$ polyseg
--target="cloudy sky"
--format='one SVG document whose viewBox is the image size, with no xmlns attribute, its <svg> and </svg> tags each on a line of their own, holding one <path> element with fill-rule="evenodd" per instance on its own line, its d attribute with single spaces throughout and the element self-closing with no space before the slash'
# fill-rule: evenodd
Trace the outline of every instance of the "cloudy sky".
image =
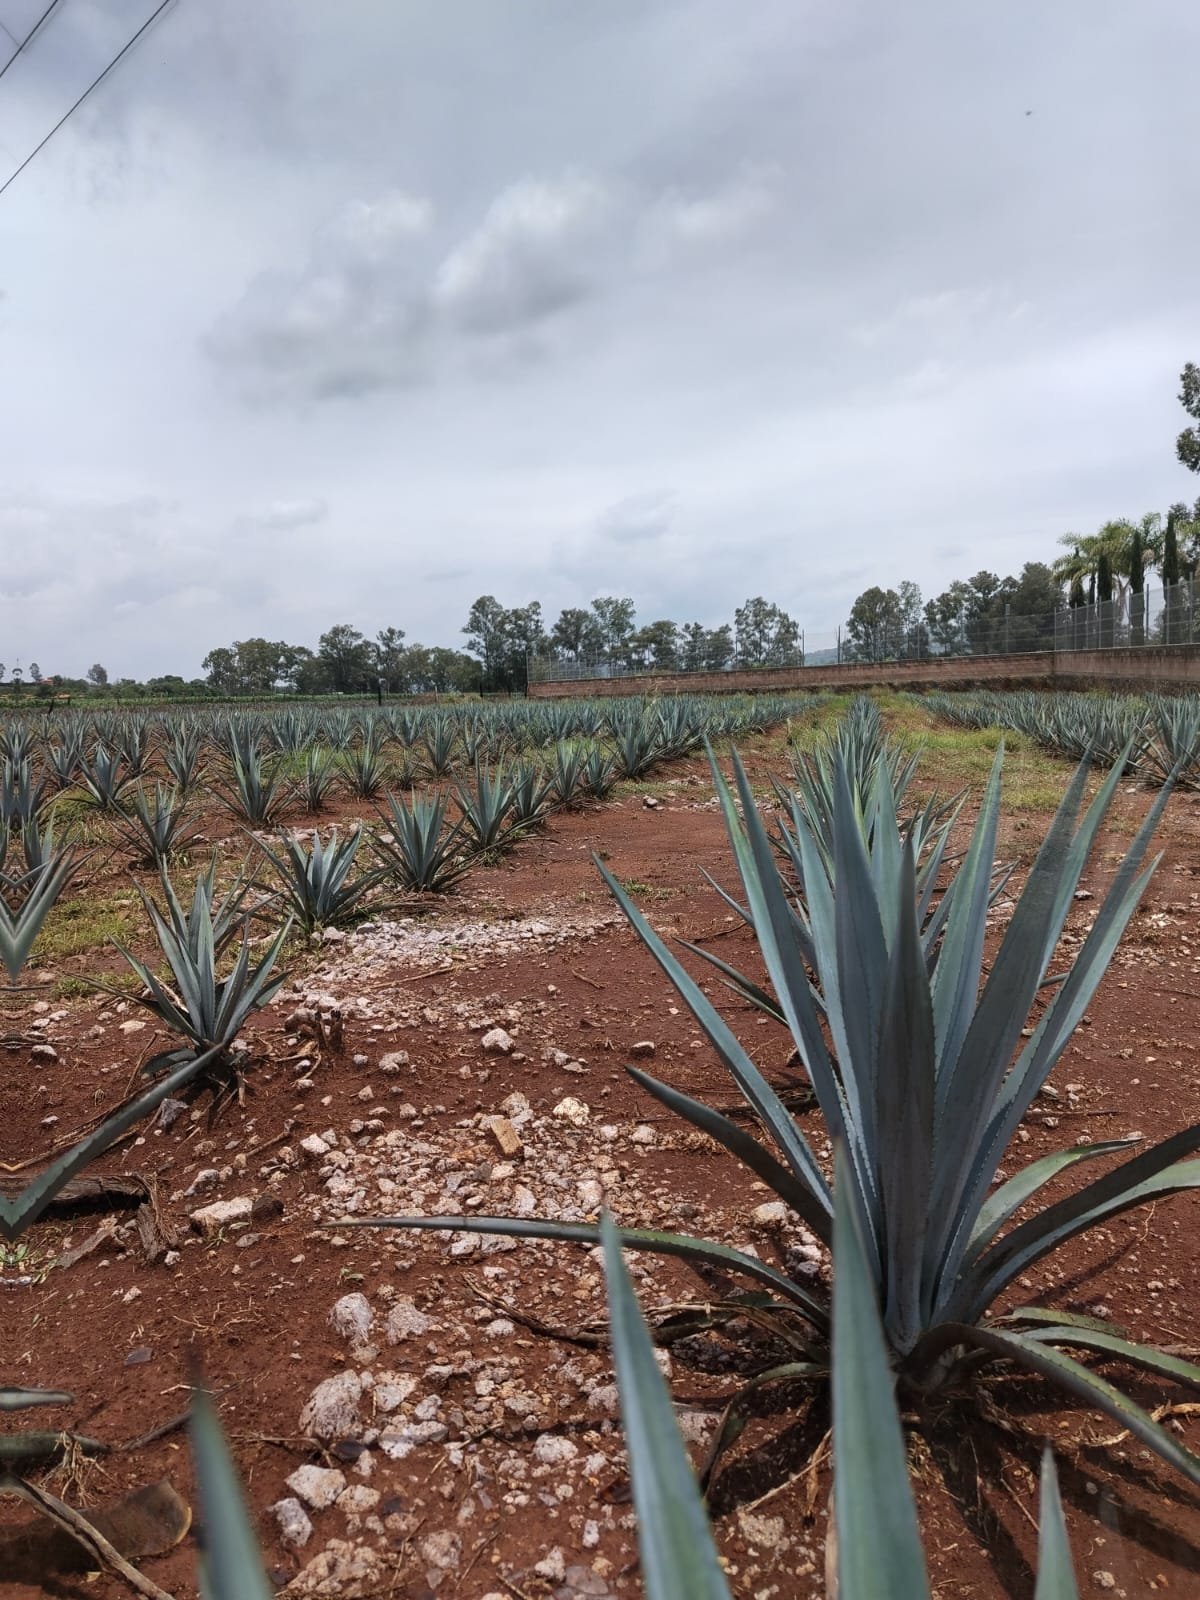
<svg viewBox="0 0 1200 1600">
<path fill-rule="evenodd" d="M 989 8 L 953 0 L 753 0 L 178 0 L 0 200 L 0 658 L 74 676 L 99 658 L 112 674 L 195 673 L 209 647 L 253 634 L 311 643 L 333 621 L 453 644 L 477 594 L 557 609 L 609 592 L 633 594 L 641 617 L 722 622 L 748 594 L 778 600 L 822 643 L 863 586 L 913 577 L 928 594 L 984 565 L 1004 573 L 1051 552 L 1059 533 L 1159 507 L 1200 487 L 1174 460 L 1179 368 L 1200 355 L 1200 178 L 1193 113 L 1200 12 L 1193 0 L 1021 0 Z M 0 82 L 0 182 L 151 12 L 155 0 L 65 0 Z M 22 38 L 46 0 L 0 0 L 2 24 Z"/>
</svg>

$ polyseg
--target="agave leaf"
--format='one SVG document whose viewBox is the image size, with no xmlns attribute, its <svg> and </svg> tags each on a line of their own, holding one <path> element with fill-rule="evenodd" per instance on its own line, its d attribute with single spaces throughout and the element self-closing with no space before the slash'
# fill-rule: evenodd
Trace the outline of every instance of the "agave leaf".
<svg viewBox="0 0 1200 1600">
<path fill-rule="evenodd" d="M 98 1157 L 119 1136 L 154 1109 L 167 1097 L 183 1087 L 209 1064 L 211 1055 L 200 1055 L 141 1095 L 128 1102 L 89 1134 L 39 1172 L 14 1201 L 0 1199 L 0 1236 L 12 1243 L 36 1221 L 61 1188 L 80 1170 Z"/>
<path fill-rule="evenodd" d="M 620 1229 L 620 1243 L 624 1249 L 642 1250 L 705 1264 L 726 1273 L 734 1273 L 754 1279 L 785 1299 L 819 1329 L 828 1325 L 828 1309 L 808 1291 L 759 1259 L 711 1241 L 656 1230 Z M 495 1217 L 434 1217 L 392 1216 L 339 1219 L 339 1226 L 391 1227 L 421 1231 L 455 1231 L 596 1245 L 600 1237 L 597 1225 Z"/>
<path fill-rule="evenodd" d="M 1047 1445 L 1043 1454 L 1041 1473 L 1038 1569 L 1034 1600 L 1078 1600 L 1078 1590 L 1075 1581 L 1053 1455 Z"/>
<path fill-rule="evenodd" d="M 868 1258 L 855 1214 L 852 1182 L 844 1155 L 839 1149 L 834 1224 L 833 1351 L 832 1363 L 834 1483 L 838 1556 L 839 1600 L 928 1600 L 929 1588 L 909 1478 L 907 1459 Z"/>
<path fill-rule="evenodd" d="M 773 1137 L 796 1176 L 809 1187 L 825 1209 L 833 1210 L 828 1188 L 809 1144 L 780 1100 L 706 996 L 642 916 L 611 873 L 595 856 L 596 867 L 635 931 L 684 1000 L 767 1131 Z"/>
<path fill-rule="evenodd" d="M 613 1352 L 637 1518 L 643 1586 L 648 1600 L 729 1600 L 729 1594 L 696 1481 L 675 1419 L 667 1387 L 656 1362 L 652 1344 L 621 1256 L 621 1236 L 606 1212 L 599 1229 L 604 1248 Z"/>
<path fill-rule="evenodd" d="M 272 1590 L 265 1576 L 234 1464 L 210 1398 L 203 1390 L 193 1389 L 190 1427 L 199 1499 L 203 1517 L 203 1545 L 201 1588 L 206 1600 L 271 1600 Z"/>
<path fill-rule="evenodd" d="M 627 1067 L 627 1072 L 637 1083 L 669 1109 L 718 1142 L 767 1184 L 806 1224 L 826 1244 L 831 1243 L 829 1215 L 814 1198 L 810 1190 L 766 1149 L 727 1116 L 634 1067 Z"/>
<path fill-rule="evenodd" d="M 1096 1317 L 1061 1310 L 1051 1307 L 1028 1306 L 1016 1308 L 1009 1312 L 989 1320 L 992 1325 L 1013 1324 L 1019 1328 L 1029 1325 L 1043 1325 L 1052 1324 L 1083 1328 L 1090 1328 L 1096 1331 L 1123 1336 L 1124 1331 L 1120 1326 Z"/>
<path fill-rule="evenodd" d="M 996 753 L 966 857 L 954 880 L 953 900 L 933 982 L 934 1019 L 938 1050 L 939 1076 L 939 1107 L 944 1103 L 949 1077 L 940 1069 L 958 1061 L 977 998 L 986 929 L 986 904 L 995 856 L 1004 751 L 1002 740 Z"/>
<path fill-rule="evenodd" d="M 1165 1195 L 1200 1186 L 1200 1160 L 1187 1162 L 1179 1159 L 1200 1147 L 1200 1124 L 1180 1131 L 1108 1172 L 1099 1179 L 1037 1213 L 993 1244 L 960 1279 L 948 1315 L 955 1315 L 959 1304 L 972 1306 L 969 1315 L 979 1315 L 1009 1281 L 1027 1269 L 1030 1264 L 1077 1233 L 1094 1226 L 1102 1218 L 1119 1214 L 1154 1196 Z"/>
<path fill-rule="evenodd" d="M 1060 1173 L 1075 1164 L 1122 1151 L 1140 1141 L 1129 1138 L 1072 1147 L 1033 1161 L 994 1191 L 980 1210 L 970 1240 L 967 1262 L 974 1260 L 995 1237 L 1007 1221 L 1029 1198 Z"/>
<path fill-rule="evenodd" d="M 1131 1365 L 1196 1389 L 1200 1389 L 1200 1366 L 1171 1355 L 1152 1346 L 1122 1338 L 1109 1331 L 1082 1326 L 1074 1322 L 1054 1324 L 1023 1329 L 1020 1336 L 1028 1340 L 1068 1345 L 1112 1356 Z"/>
<path fill-rule="evenodd" d="M 706 1492 L 718 1460 L 740 1437 L 751 1416 L 750 1402 L 763 1388 L 778 1382 L 825 1378 L 829 1373 L 828 1362 L 792 1361 L 777 1366 L 758 1374 L 742 1386 L 726 1406 L 707 1452 L 700 1473 L 700 1481 Z"/>
<path fill-rule="evenodd" d="M 1112 1384 L 1058 1350 L 1029 1337 L 980 1325 L 951 1324 L 938 1331 L 942 1336 L 962 1345 L 976 1345 L 1050 1379 L 1112 1418 L 1194 1483 L 1200 1484 L 1200 1458 L 1185 1448 L 1144 1410 Z"/>
<path fill-rule="evenodd" d="M 898 925 L 887 964 L 877 1051 L 878 1071 L 874 1088 L 878 1102 L 876 1156 L 883 1227 L 881 1253 L 888 1266 L 884 1319 L 893 1347 L 905 1351 L 914 1347 L 922 1331 L 922 1271 L 933 1163 L 935 1082 L 934 1024 L 929 985 L 917 921 L 914 862 L 911 844 L 903 849 L 896 909 Z M 887 818 L 882 819 L 880 833 L 889 832 Z"/>
<path fill-rule="evenodd" d="M 786 1020 L 775 996 L 711 952 L 687 940 L 679 939 L 678 943 L 683 948 L 716 968 L 721 974 L 726 986 L 779 1023 L 785 1024 Z"/>
</svg>

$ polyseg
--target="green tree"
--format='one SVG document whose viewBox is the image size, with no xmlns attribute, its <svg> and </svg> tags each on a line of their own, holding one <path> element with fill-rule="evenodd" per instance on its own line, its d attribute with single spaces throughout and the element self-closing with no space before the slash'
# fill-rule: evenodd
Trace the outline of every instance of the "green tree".
<svg viewBox="0 0 1200 1600">
<path fill-rule="evenodd" d="M 101 663 L 98 662 L 88 669 L 87 678 L 95 687 L 102 688 L 108 684 L 109 678 L 107 670 Z"/>
<path fill-rule="evenodd" d="M 404 642 L 405 634 L 403 629 L 388 627 L 380 630 L 370 648 L 370 668 L 382 685 L 393 689 L 398 687 L 403 677 L 405 651 Z"/>
<path fill-rule="evenodd" d="M 323 666 L 329 689 L 334 692 L 349 693 L 360 692 L 366 687 L 371 673 L 372 647 L 363 634 L 351 625 L 344 623 L 333 626 L 319 637 L 317 654 Z"/>
<path fill-rule="evenodd" d="M 475 599 L 462 632 L 466 635 L 468 650 L 479 657 L 482 669 L 482 681 L 485 688 L 492 688 L 504 662 L 506 642 L 507 611 L 493 595 L 485 595 Z"/>
<path fill-rule="evenodd" d="M 1111 560 L 1107 552 L 1102 552 L 1098 561 L 1096 580 L 1096 588 L 1099 611 L 1099 635 L 1101 648 L 1106 648 L 1112 646 L 1114 634 L 1114 579 Z"/>
<path fill-rule="evenodd" d="M 233 694 L 238 692 L 239 684 L 237 659 L 234 649 L 229 647 L 218 647 L 207 654 L 202 662 L 202 670 L 206 673 L 209 686 L 221 694 Z"/>
<path fill-rule="evenodd" d="M 724 671 L 734 659 L 735 645 L 732 627 L 728 624 L 723 624 L 717 628 L 708 631 L 705 637 L 703 664 L 706 671 Z"/>
<path fill-rule="evenodd" d="M 660 619 L 646 625 L 633 634 L 626 645 L 631 665 L 661 671 L 673 671 L 679 668 L 679 630 L 675 623 L 667 619 Z"/>
<path fill-rule="evenodd" d="M 605 634 L 602 622 L 593 611 L 578 607 L 563 609 L 550 631 L 549 640 L 556 652 L 574 661 L 595 658 L 605 646 Z"/>
<path fill-rule="evenodd" d="M 795 621 L 777 605 L 760 596 L 746 599 L 735 612 L 734 623 L 737 657 L 740 665 L 751 667 L 785 663 L 793 657 L 799 638 L 799 628 Z"/>
<path fill-rule="evenodd" d="M 896 655 L 900 638 L 902 609 L 899 594 L 894 590 L 873 586 L 857 597 L 852 607 L 846 630 L 848 642 L 847 653 L 850 659 L 877 662 L 892 658 Z"/>
<path fill-rule="evenodd" d="M 591 608 L 596 617 L 602 633 L 601 649 L 612 660 L 622 660 L 625 647 L 634 630 L 635 607 L 632 598 L 603 596 L 593 599 Z"/>
<path fill-rule="evenodd" d="M 1186 413 L 1198 426 L 1187 426 L 1178 437 L 1176 444 L 1177 457 L 1181 463 L 1191 471 L 1200 473 L 1200 368 L 1188 361 L 1181 374 L 1179 399 Z"/>
</svg>

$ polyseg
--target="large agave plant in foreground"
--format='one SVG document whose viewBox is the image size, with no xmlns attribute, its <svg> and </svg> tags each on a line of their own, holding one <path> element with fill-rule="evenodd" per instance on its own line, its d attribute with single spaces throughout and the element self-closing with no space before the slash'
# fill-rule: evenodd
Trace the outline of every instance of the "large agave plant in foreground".
<svg viewBox="0 0 1200 1600">
<path fill-rule="evenodd" d="M 834 1222 L 835 1271 L 832 1342 L 834 1520 L 827 1571 L 835 1600 L 929 1600 L 930 1592 L 907 1468 L 906 1453 L 867 1255 L 852 1215 L 848 1184 L 840 1187 Z M 621 1254 L 618 1231 L 607 1216 L 601 1221 L 612 1343 L 638 1526 L 643 1584 L 648 1600 L 730 1600 L 730 1594 L 666 1387 Z M 1043 1457 L 1037 1600 L 1078 1600 L 1052 1456 L 1047 1449 Z"/>
<path fill-rule="evenodd" d="M 811 966 L 805 962 L 795 913 L 741 763 L 733 758 L 737 799 L 713 762 L 714 777 L 760 952 L 830 1136 L 845 1147 L 844 1179 L 858 1216 L 892 1365 L 908 1393 L 934 1389 L 980 1358 L 1001 1360 L 1044 1376 L 1111 1417 L 1197 1483 L 1200 1459 L 1070 1349 L 1200 1388 L 1200 1368 L 1086 1318 L 1035 1305 L 997 1314 L 991 1308 L 1051 1250 L 1135 1206 L 1200 1186 L 1200 1161 L 1183 1159 L 1200 1146 L 1198 1125 L 1131 1156 L 1122 1142 L 1081 1145 L 1041 1158 L 995 1186 L 1008 1145 L 1086 1010 L 1155 866 L 1145 856 L 1168 792 L 1160 793 L 1119 869 L 1078 953 L 1027 1038 L 1022 1037 L 1124 764 L 1117 762 L 1081 819 L 1089 766 L 1081 764 L 1048 831 L 985 980 L 982 963 L 1000 807 L 1001 750 L 993 768 L 933 963 L 923 945 L 913 849 L 901 836 L 894 803 L 880 806 L 870 857 L 844 770 L 837 779 L 833 825 L 837 894 L 802 814 L 795 819 L 812 940 Z M 700 988 L 601 866 L 632 925 L 686 1002 L 758 1119 L 764 1142 L 727 1116 L 637 1069 L 628 1070 L 650 1094 L 734 1155 L 828 1245 L 833 1237 L 833 1192 L 812 1144 Z M 809 1373 L 827 1370 L 830 1306 L 813 1286 L 744 1252 L 690 1236 L 627 1228 L 624 1245 L 706 1263 L 749 1279 Z M 393 1218 L 391 1224 L 596 1242 L 595 1227 L 503 1218 Z M 1126 1154 L 1098 1178 L 1010 1223 L 1050 1181 L 1075 1165 Z"/>
</svg>

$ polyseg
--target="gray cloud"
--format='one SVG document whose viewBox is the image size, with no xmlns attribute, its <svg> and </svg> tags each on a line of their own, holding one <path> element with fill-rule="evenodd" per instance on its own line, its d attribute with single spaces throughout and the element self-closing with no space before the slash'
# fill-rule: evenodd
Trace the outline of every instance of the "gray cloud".
<svg viewBox="0 0 1200 1600">
<path fill-rule="evenodd" d="M 1096 17 L 1087 0 L 985 13 L 938 0 L 902 19 L 881 0 L 759 0 L 730 31 L 727 0 L 562 5 L 555 0 L 339 8 L 335 27 L 326 0 L 212 0 L 173 8 L 11 189 L 0 207 L 0 359 L 14 379 L 0 443 L 3 655 L 81 670 L 99 657 L 113 672 L 194 671 L 213 644 L 254 633 L 311 641 L 335 619 L 454 643 L 476 593 L 558 609 L 613 590 L 635 595 L 641 615 L 725 620 L 747 592 L 763 591 L 829 638 L 860 587 L 912 577 L 929 593 L 984 564 L 1002 572 L 1051 553 L 1060 532 L 1165 505 L 1196 487 L 1174 460 L 1177 376 L 1200 326 L 1190 108 L 1200 12 L 1162 0 Z M 131 31 L 126 0 L 60 7 L 0 94 L 0 164 L 19 162 Z"/>
</svg>

